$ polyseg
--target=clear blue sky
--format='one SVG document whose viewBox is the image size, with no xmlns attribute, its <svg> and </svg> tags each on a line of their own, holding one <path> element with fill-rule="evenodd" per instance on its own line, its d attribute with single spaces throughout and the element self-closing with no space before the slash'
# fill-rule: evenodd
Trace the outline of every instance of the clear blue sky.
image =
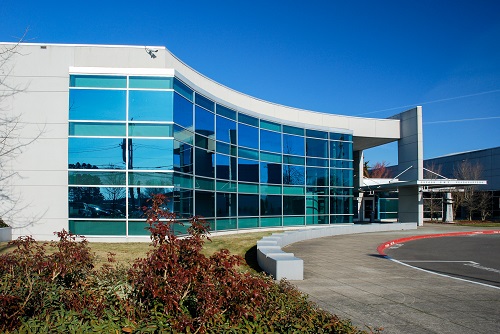
<svg viewBox="0 0 500 334">
<path fill-rule="evenodd" d="M 26 1 L 0 0 L 0 41 L 13 41 L 29 26 L 27 40 L 32 42 L 147 45 L 165 46 L 186 63 L 203 74 L 231 88 L 262 99 L 290 106 L 329 113 L 382 118 L 422 104 L 424 115 L 424 157 L 428 158 L 464 151 L 500 146 L 500 0 L 450 1 L 429 0 L 409 1 L 233 1 L 169 1 L 165 0 L 147 1 Z M 380 148 L 366 151 L 364 156 L 372 163 L 379 161 L 397 163 L 397 145 L 391 144 Z"/>
</svg>

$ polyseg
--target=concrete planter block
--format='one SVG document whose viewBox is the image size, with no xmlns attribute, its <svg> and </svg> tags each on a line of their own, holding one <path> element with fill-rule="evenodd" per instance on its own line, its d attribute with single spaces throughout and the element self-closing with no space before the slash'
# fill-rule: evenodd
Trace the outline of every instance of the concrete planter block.
<svg viewBox="0 0 500 334">
<path fill-rule="evenodd" d="M 293 231 L 288 231 L 284 233 L 275 233 L 271 236 L 265 237 L 257 242 L 257 258 L 259 266 L 266 272 L 271 275 L 277 280 L 284 278 L 291 280 L 303 280 L 303 260 L 295 257 L 292 253 L 285 253 L 281 248 L 296 242 L 312 239 L 330 236 L 371 232 L 390 231 L 417 229 L 416 223 L 394 223 L 392 224 L 381 224 L 359 225 L 350 224 L 346 225 L 333 225 Z"/>
<path fill-rule="evenodd" d="M 4 228 L 0 228 L 0 242 L 7 242 L 12 240 L 12 227 L 2 227 Z"/>
</svg>

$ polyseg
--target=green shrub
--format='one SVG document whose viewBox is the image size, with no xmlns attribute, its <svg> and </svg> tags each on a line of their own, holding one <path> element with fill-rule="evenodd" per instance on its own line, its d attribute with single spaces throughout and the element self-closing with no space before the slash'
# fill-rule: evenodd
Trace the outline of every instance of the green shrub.
<svg viewBox="0 0 500 334">
<path fill-rule="evenodd" d="M 292 285 L 284 280 L 277 283 L 264 274 L 252 274 L 238 269 L 243 259 L 223 249 L 207 257 L 201 252 L 204 243 L 208 240 L 208 224 L 197 216 L 189 221 L 188 236 L 180 238 L 173 233 L 173 224 L 177 223 L 173 214 L 162 209 L 165 196 L 157 195 L 151 200 L 151 208 L 146 211 L 153 247 L 145 258 L 137 259 L 130 269 L 108 263 L 98 270 L 94 269 L 95 256 L 91 253 L 87 241 L 64 231 L 57 233 L 60 241 L 48 243 L 38 243 L 30 237 L 23 237 L 11 242 L 15 249 L 12 253 L 0 255 L 0 331 L 8 333 L 86 333 L 90 332 L 117 333 L 356 333 L 362 333 L 349 322 L 319 309 Z M 110 253 L 110 263 L 114 259 Z"/>
</svg>

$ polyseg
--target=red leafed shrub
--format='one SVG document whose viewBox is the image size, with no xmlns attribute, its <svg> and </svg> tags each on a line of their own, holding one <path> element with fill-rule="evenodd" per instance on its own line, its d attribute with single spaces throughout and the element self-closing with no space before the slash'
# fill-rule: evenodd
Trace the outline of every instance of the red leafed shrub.
<svg viewBox="0 0 500 334">
<path fill-rule="evenodd" d="M 208 225 L 202 218 L 194 217 L 189 221 L 188 237 L 178 237 L 173 232 L 172 224 L 176 223 L 173 213 L 162 210 L 162 204 L 165 199 L 164 195 L 156 195 L 152 200 L 152 206 L 146 213 L 154 249 L 148 253 L 147 258 L 137 260 L 129 272 L 129 279 L 138 302 L 147 310 L 160 308 L 167 317 L 178 319 L 171 324 L 174 330 L 184 332 L 188 329 L 205 331 L 207 323 L 218 317 L 234 322 L 243 317 L 251 320 L 265 300 L 262 291 L 267 289 L 273 284 L 272 280 L 238 271 L 237 266 L 243 261 L 241 257 L 230 254 L 228 250 L 223 249 L 208 257 L 201 253 L 203 245 L 207 239 Z"/>
<path fill-rule="evenodd" d="M 79 305 L 80 309 L 87 308 L 95 302 L 96 298 L 89 298 L 89 303 L 83 304 L 76 301 L 83 298 L 76 290 L 81 291 L 87 277 L 92 271 L 94 258 L 86 241 L 75 242 L 77 237 L 64 230 L 56 234 L 60 241 L 48 243 L 38 243 L 30 236 L 22 237 L 8 243 L 15 248 L 11 253 L 0 255 L 0 330 L 16 327 L 22 317 L 30 317 L 68 304 Z M 46 251 L 48 246 L 53 249 L 52 253 Z"/>
</svg>

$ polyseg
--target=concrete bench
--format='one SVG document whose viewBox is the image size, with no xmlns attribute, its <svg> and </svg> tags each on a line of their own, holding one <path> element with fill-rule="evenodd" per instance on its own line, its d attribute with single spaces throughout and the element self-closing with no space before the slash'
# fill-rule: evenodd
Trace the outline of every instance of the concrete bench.
<svg viewBox="0 0 500 334">
<path fill-rule="evenodd" d="M 282 248 L 293 243 L 306 240 L 338 235 L 374 232 L 380 232 L 404 230 L 417 229 L 417 223 L 390 223 L 388 224 L 354 224 L 332 225 L 310 228 L 306 228 L 288 231 L 281 233 L 275 233 L 270 236 L 264 237 L 257 242 L 257 260 L 260 267 L 267 273 L 273 276 L 274 279 L 279 280 L 283 278 L 290 280 L 303 280 L 303 260 L 294 256 L 294 254 L 283 251 Z"/>
</svg>

